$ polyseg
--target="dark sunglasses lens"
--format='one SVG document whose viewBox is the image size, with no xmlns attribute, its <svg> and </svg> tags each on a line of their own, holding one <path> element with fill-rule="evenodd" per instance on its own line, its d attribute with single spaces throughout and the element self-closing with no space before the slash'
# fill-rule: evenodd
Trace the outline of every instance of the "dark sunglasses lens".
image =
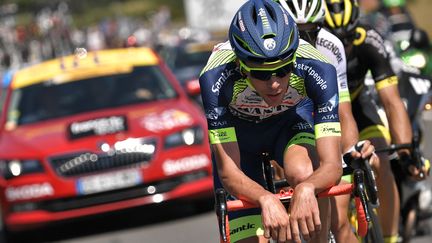
<svg viewBox="0 0 432 243">
<path fill-rule="evenodd" d="M 293 71 L 293 64 L 289 64 L 287 65 L 282 67 L 276 70 L 272 71 L 265 71 L 251 70 L 250 74 L 252 77 L 262 81 L 268 81 L 274 73 L 277 77 L 282 78 L 284 77 Z"/>
<path fill-rule="evenodd" d="M 255 78 L 259 80 L 266 81 L 270 79 L 272 75 L 272 72 L 270 71 L 263 71 L 251 70 L 250 75 L 254 78 Z"/>
<path fill-rule="evenodd" d="M 293 71 L 293 65 L 291 64 L 285 66 L 280 68 L 281 69 L 276 70 L 276 76 L 282 78 L 284 77 Z"/>
</svg>

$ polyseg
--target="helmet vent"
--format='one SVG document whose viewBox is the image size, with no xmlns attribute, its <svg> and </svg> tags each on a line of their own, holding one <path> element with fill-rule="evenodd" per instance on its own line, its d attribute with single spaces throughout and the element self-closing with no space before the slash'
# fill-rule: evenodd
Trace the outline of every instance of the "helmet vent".
<svg viewBox="0 0 432 243">
<path fill-rule="evenodd" d="M 295 9 L 294 5 L 292 0 L 288 0 L 287 2 L 289 9 L 293 9 L 291 10 Z M 299 17 L 297 15 L 297 11 L 292 11 L 292 14 L 295 15 L 295 18 Z"/>
<path fill-rule="evenodd" d="M 317 7 L 316 5 L 315 10 L 313 14 L 311 15 L 314 16 L 318 15 L 318 14 L 321 9 L 321 5 L 322 3 L 323 2 L 319 1 L 317 3 Z M 312 5 L 312 2 L 309 2 L 308 7 L 308 12 L 311 7 Z"/>
<path fill-rule="evenodd" d="M 273 33 L 268 33 L 270 34 L 266 34 L 261 37 L 264 39 L 273 38 L 277 36 Z"/>
</svg>

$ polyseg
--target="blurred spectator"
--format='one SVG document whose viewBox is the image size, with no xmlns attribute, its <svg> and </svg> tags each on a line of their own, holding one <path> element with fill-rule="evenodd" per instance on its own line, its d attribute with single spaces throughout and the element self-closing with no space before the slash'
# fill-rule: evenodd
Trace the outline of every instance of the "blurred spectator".
<svg viewBox="0 0 432 243">
<path fill-rule="evenodd" d="M 102 31 L 96 26 L 91 26 L 93 27 L 88 28 L 87 33 L 87 46 L 90 51 L 100 50 L 105 49 L 105 38 Z"/>
</svg>

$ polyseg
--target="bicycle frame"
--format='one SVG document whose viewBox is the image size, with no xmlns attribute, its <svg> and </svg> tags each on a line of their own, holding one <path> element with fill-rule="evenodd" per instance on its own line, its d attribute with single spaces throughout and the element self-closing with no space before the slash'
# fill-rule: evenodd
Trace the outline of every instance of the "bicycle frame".
<svg viewBox="0 0 432 243">
<path fill-rule="evenodd" d="M 349 184 L 334 186 L 318 194 L 317 197 L 332 197 L 334 196 L 353 193 L 355 198 L 357 215 L 358 217 L 358 227 L 357 232 L 362 238 L 366 235 L 368 227 L 368 222 L 370 222 L 370 215 L 367 202 L 366 189 L 364 181 L 364 172 L 357 168 L 354 172 L 354 183 Z M 220 188 L 215 191 L 215 210 L 217 215 L 219 230 L 221 238 L 221 242 L 226 243 L 230 243 L 228 212 L 259 207 L 259 206 L 244 200 L 237 200 L 227 201 L 226 197 L 227 195 L 224 189 Z M 275 192 L 275 188 L 272 175 L 268 165 L 270 164 L 268 154 L 263 154 L 264 168 L 264 172 L 269 191 Z M 289 204 L 295 190 L 291 189 L 287 191 L 280 190 L 279 193 L 275 193 L 283 204 Z"/>
</svg>

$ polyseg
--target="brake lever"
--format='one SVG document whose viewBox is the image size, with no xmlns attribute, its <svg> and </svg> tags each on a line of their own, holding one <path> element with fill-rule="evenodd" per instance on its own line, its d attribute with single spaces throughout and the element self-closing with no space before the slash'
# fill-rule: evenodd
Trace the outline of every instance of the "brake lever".
<svg viewBox="0 0 432 243">
<path fill-rule="evenodd" d="M 228 209 L 227 207 L 226 194 L 224 189 L 220 188 L 216 190 L 215 195 L 215 209 L 217 216 L 218 220 L 219 232 L 222 238 L 223 242 L 227 242 L 228 241 L 226 231 L 226 218 Z"/>
<path fill-rule="evenodd" d="M 423 165 L 422 164 L 422 154 L 420 150 L 420 144 L 419 137 L 417 134 L 413 136 L 412 147 L 411 149 L 412 153 L 412 157 L 415 161 L 415 165 L 418 170 L 420 170 L 420 172 L 419 176 L 423 179 L 425 176 L 421 169 Z"/>
<path fill-rule="evenodd" d="M 355 159 L 351 156 L 350 152 L 353 150 L 359 152 L 363 149 L 364 142 L 358 142 L 358 143 L 354 145 L 353 149 L 344 155 L 344 159 L 347 164 L 355 171 L 360 169 L 363 173 L 363 177 L 365 177 L 367 181 L 368 182 L 362 186 L 364 186 L 366 190 L 365 191 L 369 197 L 371 203 L 374 207 L 378 207 L 379 206 L 378 189 L 377 187 L 374 173 L 369 162 L 369 158 L 365 159 L 359 158 L 360 159 Z"/>
<path fill-rule="evenodd" d="M 377 197 L 378 192 L 378 188 L 377 188 L 375 176 L 368 159 L 364 159 L 362 165 L 360 165 L 364 167 L 365 175 L 367 181 L 366 188 L 367 186 L 367 191 L 370 198 L 371 203 L 374 207 L 378 207 L 380 205 L 378 195 Z"/>
<path fill-rule="evenodd" d="M 370 222 L 371 219 L 369 209 L 367 202 L 364 180 L 364 174 L 362 170 L 355 170 L 354 173 L 354 195 L 357 197 L 359 197 L 365 213 L 365 217 L 367 222 Z"/>
</svg>

